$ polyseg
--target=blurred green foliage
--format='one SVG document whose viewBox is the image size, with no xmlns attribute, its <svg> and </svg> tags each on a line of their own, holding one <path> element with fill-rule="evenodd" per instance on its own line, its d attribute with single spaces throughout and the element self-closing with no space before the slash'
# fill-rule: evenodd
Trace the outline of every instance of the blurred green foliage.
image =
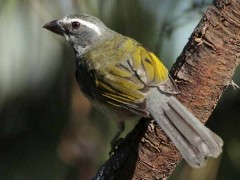
<svg viewBox="0 0 240 180">
<path fill-rule="evenodd" d="M 171 0 L 167 1 L 161 0 L 70 0 L 43 0 L 39 1 L 23 0 L 0 0 L 0 131 L 0 180 L 65 180 L 88 179 L 92 177 L 101 164 L 107 157 L 109 142 L 116 130 L 114 122 L 110 122 L 96 110 L 91 110 L 90 104 L 81 94 L 74 79 L 73 51 L 69 44 L 62 38 L 42 29 L 44 23 L 71 13 L 88 13 L 98 17 L 111 28 L 125 35 L 135 38 L 146 47 L 154 52 L 161 58 L 169 69 L 182 50 L 194 28 L 200 19 L 203 12 L 209 4 L 209 0 L 183 0 L 177 1 Z M 206 168 L 198 170 L 193 170 L 183 162 L 176 170 L 170 179 L 197 179 L 201 180 L 224 179 L 237 179 L 240 175 L 240 120 L 240 90 L 229 87 L 218 104 L 207 125 L 223 138 L 225 143 L 224 152 L 218 160 L 210 160 Z M 236 83 L 240 84 L 239 69 L 234 78 Z"/>
</svg>

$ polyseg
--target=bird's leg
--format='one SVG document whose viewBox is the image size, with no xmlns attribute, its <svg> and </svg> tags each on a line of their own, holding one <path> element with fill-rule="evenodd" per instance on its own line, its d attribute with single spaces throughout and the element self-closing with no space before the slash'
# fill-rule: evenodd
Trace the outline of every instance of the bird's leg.
<svg viewBox="0 0 240 180">
<path fill-rule="evenodd" d="M 114 151 L 116 146 L 120 144 L 121 140 L 121 138 L 119 138 L 124 130 L 125 126 L 125 125 L 124 121 L 122 121 L 118 123 L 118 130 L 114 137 L 113 138 L 110 143 L 111 149 L 109 153 L 110 156 Z"/>
</svg>

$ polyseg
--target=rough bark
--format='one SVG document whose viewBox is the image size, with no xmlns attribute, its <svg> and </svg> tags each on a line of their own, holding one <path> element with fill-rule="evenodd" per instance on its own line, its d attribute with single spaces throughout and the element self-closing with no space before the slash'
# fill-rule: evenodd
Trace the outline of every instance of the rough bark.
<svg viewBox="0 0 240 180">
<path fill-rule="evenodd" d="M 178 95 L 178 99 L 198 118 L 203 122 L 206 122 L 213 110 L 223 91 L 228 85 L 237 66 L 240 62 L 240 0 L 215 0 L 205 13 L 202 19 L 192 34 L 190 39 L 183 51 L 172 68 L 170 72 L 177 83 L 182 93 Z M 152 121 L 141 119 L 138 124 L 119 147 L 114 154 L 101 168 L 94 179 L 160 179 L 168 177 L 172 172 L 181 159 L 181 156 L 172 143 L 162 130 Z"/>
</svg>

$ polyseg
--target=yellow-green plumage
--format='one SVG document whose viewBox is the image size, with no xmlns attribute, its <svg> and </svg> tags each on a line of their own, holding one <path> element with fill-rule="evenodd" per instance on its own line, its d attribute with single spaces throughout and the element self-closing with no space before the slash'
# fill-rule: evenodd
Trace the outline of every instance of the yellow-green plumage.
<svg viewBox="0 0 240 180">
<path fill-rule="evenodd" d="M 145 106 L 138 107 L 134 104 L 143 104 L 149 92 L 149 87 L 154 86 L 158 86 L 168 79 L 168 71 L 156 56 L 152 53 L 143 48 L 141 44 L 130 38 L 117 34 L 111 38 L 100 43 L 95 46 L 82 57 L 82 61 L 87 61 L 87 63 L 79 68 L 86 68 L 93 71 L 95 75 L 95 86 L 94 90 L 96 94 L 95 98 L 101 97 L 101 101 L 118 106 L 121 104 L 124 108 L 128 108 L 135 112 L 144 111 Z"/>
</svg>

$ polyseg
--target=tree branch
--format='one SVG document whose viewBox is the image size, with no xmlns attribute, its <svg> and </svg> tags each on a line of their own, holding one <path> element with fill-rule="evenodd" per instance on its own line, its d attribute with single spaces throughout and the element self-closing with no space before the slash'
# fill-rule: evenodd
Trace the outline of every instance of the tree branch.
<svg viewBox="0 0 240 180">
<path fill-rule="evenodd" d="M 206 122 L 213 110 L 223 91 L 228 85 L 235 70 L 240 61 L 240 1 L 236 0 L 215 0 L 205 13 L 202 19 L 194 31 L 183 51 L 172 68 L 170 72 L 177 83 L 182 93 L 178 95 L 178 99 L 198 118 L 203 122 Z M 154 121 L 150 121 L 145 119 L 141 119 L 138 124 L 127 136 L 124 142 L 118 148 L 115 153 L 101 168 L 94 179 L 161 179 L 170 175 L 181 159 L 181 155 L 169 139 L 161 129 Z"/>
</svg>

